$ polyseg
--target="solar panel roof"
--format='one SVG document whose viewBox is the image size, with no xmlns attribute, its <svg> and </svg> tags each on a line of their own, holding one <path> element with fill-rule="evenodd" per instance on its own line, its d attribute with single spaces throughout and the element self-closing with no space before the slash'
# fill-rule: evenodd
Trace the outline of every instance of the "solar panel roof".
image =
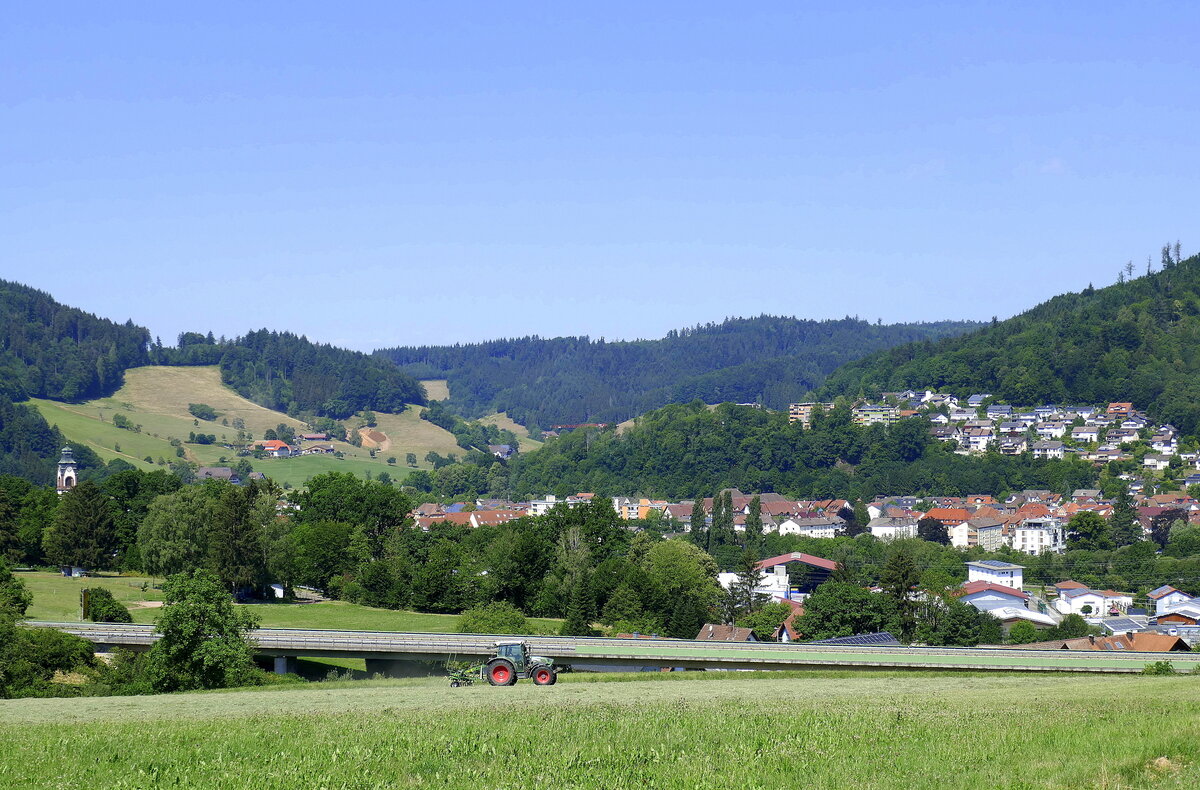
<svg viewBox="0 0 1200 790">
<path fill-rule="evenodd" d="M 1020 567 L 1008 562 L 997 560 L 992 560 L 983 560 L 974 562 L 975 565 L 981 565 L 993 568 L 1003 569 Z"/>
<path fill-rule="evenodd" d="M 887 631 L 877 633 L 863 634 L 812 641 L 806 644 L 852 645 L 867 646 L 895 646 L 900 644 L 899 640 Z"/>
</svg>

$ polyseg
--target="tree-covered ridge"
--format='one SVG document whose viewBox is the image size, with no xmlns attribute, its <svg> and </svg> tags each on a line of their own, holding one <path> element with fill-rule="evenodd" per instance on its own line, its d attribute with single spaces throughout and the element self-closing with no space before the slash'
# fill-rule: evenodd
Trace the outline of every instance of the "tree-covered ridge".
<svg viewBox="0 0 1200 790">
<path fill-rule="evenodd" d="M 929 388 L 961 395 L 982 392 L 1012 404 L 1133 402 L 1159 420 L 1172 423 L 1186 434 L 1197 434 L 1200 422 L 1200 255 L 1179 261 L 1164 251 L 1162 270 L 1147 275 L 1105 287 L 1061 295 L 1015 317 L 960 337 L 902 345 L 852 362 L 830 376 L 819 394 L 826 397 Z"/>
<path fill-rule="evenodd" d="M 853 425 L 847 403 L 814 418 L 811 430 L 789 421 L 786 414 L 726 404 L 710 409 L 698 403 L 668 406 L 645 415 L 626 431 L 579 429 L 547 443 L 539 452 L 519 457 L 507 466 L 509 488 L 516 497 L 584 491 L 615 495 L 640 495 L 685 499 L 723 488 L 776 492 L 800 498 L 837 498 L 869 500 L 878 495 L 960 495 L 1043 488 L 1061 492 L 1092 486 L 1097 478 L 1097 469 L 1077 459 L 1045 460 L 991 453 L 978 457 L 964 457 L 931 437 L 927 419 L 907 418 L 890 427 Z"/>
<path fill-rule="evenodd" d="M 375 356 L 310 341 L 302 336 L 263 329 L 230 340 L 197 333 L 182 333 L 177 348 L 151 341 L 149 331 L 128 321 L 122 325 L 58 303 L 48 294 L 17 283 L 0 281 L 0 394 L 18 402 L 32 396 L 75 402 L 107 396 L 119 389 L 126 369 L 151 364 L 178 365 L 220 365 L 223 381 L 244 396 L 270 409 L 342 418 L 362 410 L 401 412 L 407 403 L 425 404 L 424 390 L 416 379 Z"/>
<path fill-rule="evenodd" d="M 108 395 L 120 386 L 122 373 L 127 368 L 148 363 L 147 350 L 150 338 L 148 331 L 129 322 L 119 324 L 56 302 L 49 294 L 20 284 L 0 280 L 0 392 L 16 402 L 32 396 L 72 401 Z"/>
<path fill-rule="evenodd" d="M 343 419 L 364 410 L 400 413 L 407 404 L 424 404 L 426 399 L 423 387 L 415 378 L 378 357 L 311 341 L 304 336 L 261 329 L 230 340 L 192 333 L 181 334 L 178 348 L 155 347 L 154 353 L 160 364 L 191 365 L 219 365 L 223 382 L 245 397 L 269 408 L 293 414 L 304 413 Z"/>
<path fill-rule="evenodd" d="M 421 378 L 449 378 L 451 405 L 469 417 L 502 411 L 523 424 L 544 427 L 593 421 L 618 422 L 664 405 L 700 399 L 706 402 L 760 402 L 780 409 L 820 384 L 837 366 L 876 350 L 915 340 L 932 340 L 965 332 L 979 325 L 969 321 L 882 325 L 851 318 L 817 321 L 764 315 L 754 318 L 739 318 L 673 331 L 661 339 L 610 342 L 586 337 L 542 338 L 535 336 L 453 346 L 400 347 L 376 351 Z"/>
</svg>

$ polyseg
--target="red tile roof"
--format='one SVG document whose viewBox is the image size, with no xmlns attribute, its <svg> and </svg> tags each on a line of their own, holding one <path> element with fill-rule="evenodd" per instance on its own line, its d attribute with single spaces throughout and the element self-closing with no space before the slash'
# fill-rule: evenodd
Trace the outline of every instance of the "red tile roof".
<svg viewBox="0 0 1200 790">
<path fill-rule="evenodd" d="M 838 569 L 838 563 L 834 561 L 799 552 L 793 552 L 765 559 L 757 563 L 757 567 L 761 570 L 769 569 L 775 566 L 792 562 L 800 562 L 832 571 Z"/>
<path fill-rule="evenodd" d="M 1028 600 L 1030 596 L 1022 591 L 1008 586 L 990 582 L 982 581 L 975 581 L 964 584 L 960 589 L 960 595 L 967 595 L 987 591 L 992 591 L 1018 597 L 1024 600 Z"/>
</svg>

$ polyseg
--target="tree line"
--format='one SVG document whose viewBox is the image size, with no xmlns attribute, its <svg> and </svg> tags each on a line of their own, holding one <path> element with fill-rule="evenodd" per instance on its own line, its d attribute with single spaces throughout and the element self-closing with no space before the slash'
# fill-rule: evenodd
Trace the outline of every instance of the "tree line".
<svg viewBox="0 0 1200 790">
<path fill-rule="evenodd" d="M 582 490 L 604 495 L 639 495 L 675 499 L 703 496 L 724 488 L 776 492 L 797 498 L 870 500 L 879 495 L 912 495 L 947 496 L 1004 492 L 1036 488 L 1068 493 L 1077 488 L 1093 487 L 1102 472 L 1078 459 L 1049 460 L 991 453 L 964 457 L 931 437 L 926 419 L 909 417 L 891 426 L 852 424 L 850 403 L 841 401 L 829 414 L 818 414 L 809 428 L 788 421 L 787 414 L 728 404 L 710 408 L 699 402 L 668 406 L 646 414 L 622 430 L 583 428 L 564 434 L 533 453 L 523 454 L 503 466 L 485 458 L 485 466 L 457 465 L 407 478 L 416 489 L 444 496 L 507 495 L 520 499 L 554 493 L 562 497 Z"/>
<path fill-rule="evenodd" d="M 978 326 L 972 322 L 941 322 L 885 325 L 852 318 L 818 321 L 764 315 L 753 318 L 738 318 L 672 331 L 658 340 L 610 341 L 585 337 L 543 338 L 535 336 L 495 340 L 482 343 L 381 349 L 375 353 L 421 378 L 448 378 L 451 396 L 449 405 L 468 418 L 504 411 L 521 424 L 546 429 L 554 425 L 590 422 L 619 422 L 667 404 L 701 399 L 707 402 L 760 402 L 771 408 L 783 408 L 817 386 L 840 365 L 872 351 L 915 340 L 934 339 L 959 334 Z"/>
</svg>

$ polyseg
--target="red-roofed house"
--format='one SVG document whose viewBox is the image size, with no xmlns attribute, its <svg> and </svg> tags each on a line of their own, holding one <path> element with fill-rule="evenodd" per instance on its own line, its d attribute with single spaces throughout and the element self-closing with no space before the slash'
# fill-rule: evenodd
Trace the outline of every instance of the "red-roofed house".
<svg viewBox="0 0 1200 790">
<path fill-rule="evenodd" d="M 971 517 L 971 513 L 965 508 L 956 508 L 936 507 L 929 510 L 925 515 L 926 518 L 934 518 L 941 522 L 945 526 L 949 528 L 964 523 Z"/>
</svg>

